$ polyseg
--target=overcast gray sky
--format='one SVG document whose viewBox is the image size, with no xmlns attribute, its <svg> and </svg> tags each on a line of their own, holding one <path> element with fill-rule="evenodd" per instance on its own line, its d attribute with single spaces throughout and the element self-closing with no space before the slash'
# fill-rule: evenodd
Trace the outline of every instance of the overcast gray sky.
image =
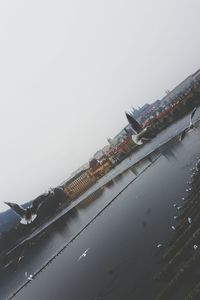
<svg viewBox="0 0 200 300">
<path fill-rule="evenodd" d="M 0 0 L 0 136 L 1 140 L 0 151 L 0 210 L 6 209 L 3 201 L 22 203 L 35 197 L 49 188 L 57 185 L 69 176 L 71 172 L 87 161 L 97 150 L 105 145 L 107 136 L 114 136 L 126 123 L 124 112 L 132 107 L 160 99 L 165 95 L 165 90 L 174 88 L 177 84 L 200 67 L 200 17 L 200 0 L 98 0 L 59 0 L 55 1 L 49 0 Z"/>
</svg>

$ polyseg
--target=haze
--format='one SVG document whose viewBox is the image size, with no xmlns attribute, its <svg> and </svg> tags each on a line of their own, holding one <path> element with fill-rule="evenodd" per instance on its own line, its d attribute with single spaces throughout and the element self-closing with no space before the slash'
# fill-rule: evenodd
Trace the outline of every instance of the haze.
<svg viewBox="0 0 200 300">
<path fill-rule="evenodd" d="M 29 1 L 23 0 L 0 1 L 0 86 L 0 135 L 1 139 L 0 156 L 0 210 L 8 209 L 3 201 L 22 203 L 32 199 L 42 193 L 50 187 L 54 187 L 63 181 L 77 168 L 89 160 L 95 152 L 106 144 L 106 137 L 115 135 L 121 128 L 127 124 L 124 111 L 161 98 L 165 95 L 165 91 L 173 88 L 181 81 L 200 67 L 200 45 L 199 36 L 200 20 L 199 16 L 200 4 L 199 0 L 170 0 L 166 1 L 154 0 L 131 1 L 125 0 L 83 0 L 60 1 L 40 0 Z"/>
</svg>

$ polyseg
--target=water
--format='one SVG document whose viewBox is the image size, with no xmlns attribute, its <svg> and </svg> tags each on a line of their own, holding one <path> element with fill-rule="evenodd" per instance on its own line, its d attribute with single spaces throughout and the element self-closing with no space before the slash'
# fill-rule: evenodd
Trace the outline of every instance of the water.
<svg viewBox="0 0 200 300">
<path fill-rule="evenodd" d="M 181 197 L 185 196 L 186 183 L 190 176 L 190 167 L 194 165 L 200 153 L 200 130 L 189 133 L 182 143 L 178 143 L 174 140 L 159 149 L 137 166 L 132 167 L 125 171 L 125 165 L 129 166 L 129 158 L 118 167 L 123 171 L 122 175 L 110 173 L 109 178 L 115 178 L 101 190 L 93 200 L 89 198 L 74 208 L 68 215 L 52 226 L 26 250 L 25 256 L 18 264 L 14 265 L 1 273 L 1 299 L 4 299 L 22 284 L 26 280 L 24 272 L 33 273 L 37 270 L 64 245 L 68 245 L 60 255 L 55 259 L 24 288 L 17 294 L 16 299 L 50 299 L 67 299 L 71 300 L 98 299 L 154 299 L 155 293 L 159 288 L 152 278 L 160 266 L 159 254 L 156 245 L 160 243 L 165 243 L 173 234 L 171 226 L 176 224 L 172 217 L 177 213 L 172 204 L 176 202 L 181 203 Z M 78 257 L 90 247 L 86 257 L 78 261 Z M 114 201 L 104 210 L 102 209 L 118 194 Z M 69 241 L 85 227 L 85 229 L 71 242 Z M 102 210 L 101 214 L 92 220 L 95 215 Z M 128 185 L 124 192 L 118 193 Z M 145 168 L 146 172 L 141 173 Z"/>
</svg>

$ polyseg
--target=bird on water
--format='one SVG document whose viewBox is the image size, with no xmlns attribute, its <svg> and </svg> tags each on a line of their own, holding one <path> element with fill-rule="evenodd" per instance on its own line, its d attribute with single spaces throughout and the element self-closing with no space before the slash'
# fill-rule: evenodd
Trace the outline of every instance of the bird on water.
<svg viewBox="0 0 200 300">
<path fill-rule="evenodd" d="M 197 107 L 195 107 L 192 111 L 190 115 L 190 119 L 189 126 L 184 129 L 181 134 L 179 138 L 180 142 L 181 141 L 185 138 L 186 133 L 193 129 L 194 127 L 193 118 L 197 109 Z"/>
</svg>

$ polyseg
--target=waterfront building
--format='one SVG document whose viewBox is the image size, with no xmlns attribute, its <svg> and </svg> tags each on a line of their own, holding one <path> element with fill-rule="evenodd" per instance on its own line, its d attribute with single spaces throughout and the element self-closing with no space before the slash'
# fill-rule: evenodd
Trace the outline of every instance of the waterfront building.
<svg viewBox="0 0 200 300">
<path fill-rule="evenodd" d="M 112 163 L 108 156 L 105 154 L 98 160 L 94 158 L 90 161 L 90 172 L 92 175 L 93 176 L 98 179 L 99 178 L 106 174 L 112 167 Z"/>
<path fill-rule="evenodd" d="M 192 76 L 194 81 L 196 82 L 194 83 L 200 83 L 200 69 L 198 69 Z"/>
<path fill-rule="evenodd" d="M 65 195 L 71 199 L 73 199 L 77 197 L 87 190 L 87 189 L 95 183 L 96 179 L 91 172 L 90 169 L 85 169 L 83 170 L 82 170 L 73 177 L 72 177 L 65 183 L 64 187 L 64 191 Z"/>
</svg>

